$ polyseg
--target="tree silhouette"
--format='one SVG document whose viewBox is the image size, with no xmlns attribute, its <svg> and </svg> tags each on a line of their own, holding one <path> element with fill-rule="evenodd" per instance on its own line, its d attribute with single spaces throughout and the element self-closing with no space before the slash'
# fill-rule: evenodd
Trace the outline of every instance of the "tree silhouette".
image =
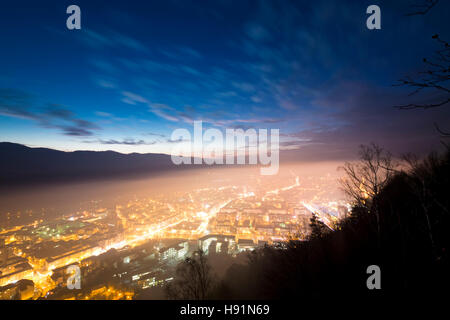
<svg viewBox="0 0 450 320">
<path fill-rule="evenodd" d="M 321 221 L 317 218 L 315 214 L 312 214 L 312 216 L 310 219 L 310 224 L 311 232 L 309 236 L 308 237 L 309 240 L 320 239 L 330 231 L 330 229 Z"/>
<path fill-rule="evenodd" d="M 212 276 L 211 269 L 206 256 L 202 250 L 198 250 L 193 253 L 192 257 L 188 257 L 177 266 L 175 280 L 170 284 L 166 286 L 166 295 L 168 299 L 178 299 L 203 300 L 209 297 L 214 281 Z"/>
<path fill-rule="evenodd" d="M 360 160 L 355 163 L 347 162 L 339 169 L 345 172 L 347 175 L 339 180 L 342 189 L 351 199 L 355 206 L 367 208 L 368 212 L 373 211 L 377 220 L 377 229 L 380 234 L 380 222 L 378 200 L 379 193 L 387 184 L 396 172 L 397 165 L 390 153 L 373 142 L 369 146 L 361 145 L 359 152 Z"/>
</svg>

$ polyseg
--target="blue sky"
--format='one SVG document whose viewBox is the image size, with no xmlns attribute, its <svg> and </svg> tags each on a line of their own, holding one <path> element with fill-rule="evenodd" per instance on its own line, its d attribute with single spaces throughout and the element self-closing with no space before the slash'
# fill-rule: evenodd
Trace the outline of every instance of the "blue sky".
<svg viewBox="0 0 450 320">
<path fill-rule="evenodd" d="M 391 106 L 408 101 L 408 89 L 391 86 L 400 78 L 423 70 L 422 58 L 430 56 L 437 47 L 431 36 L 438 32 L 445 40 L 450 38 L 448 18 L 450 4 L 443 1 L 426 16 L 405 16 L 416 1 L 224 1 L 207 1 L 172 0 L 166 1 L 20 1 L 2 3 L 0 13 L 0 140 L 67 150 L 115 150 L 121 152 L 171 152 L 170 133 L 177 128 L 192 129 L 192 120 L 203 120 L 205 128 L 280 128 L 282 148 L 297 150 L 313 159 L 328 158 L 342 158 L 353 152 L 359 144 L 374 141 L 396 151 L 426 151 L 439 143 L 439 137 L 432 124 L 437 121 L 444 126 L 450 118 L 447 105 L 435 110 L 397 110 Z M 382 17 L 382 29 L 371 31 L 366 28 L 366 7 L 372 4 L 380 5 Z M 67 30 L 66 25 L 66 7 L 72 4 L 80 5 L 82 30 Z"/>
</svg>

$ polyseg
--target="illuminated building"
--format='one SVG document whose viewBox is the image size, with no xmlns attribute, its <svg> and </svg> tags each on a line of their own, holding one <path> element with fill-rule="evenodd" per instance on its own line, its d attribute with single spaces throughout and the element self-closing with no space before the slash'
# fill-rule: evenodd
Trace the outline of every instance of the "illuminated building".
<svg viewBox="0 0 450 320">
<path fill-rule="evenodd" d="M 207 254 L 209 253 L 209 249 L 212 242 L 215 242 L 216 244 L 215 248 L 215 252 L 217 252 L 217 248 L 219 248 L 221 253 L 222 251 L 223 253 L 222 246 L 227 249 L 227 253 L 231 253 L 233 249 L 235 242 L 235 236 L 216 234 L 214 235 L 207 235 L 199 239 L 198 240 L 198 247 L 202 250 Z M 220 247 L 216 247 L 218 243 Z"/>
<path fill-rule="evenodd" d="M 160 258 L 163 262 L 164 261 L 172 259 L 177 259 L 179 260 L 184 258 L 188 251 L 188 242 L 184 242 L 180 243 L 172 246 L 161 249 L 160 254 Z"/>
<path fill-rule="evenodd" d="M 256 246 L 253 240 L 247 239 L 239 239 L 237 245 L 239 252 L 252 250 L 256 248 Z"/>
<path fill-rule="evenodd" d="M 14 256 L 9 258 L 0 270 L 0 286 L 4 286 L 11 283 L 24 279 L 31 279 L 32 275 L 33 275 L 33 271 L 32 267 L 28 264 L 27 260 L 23 258 Z"/>
<path fill-rule="evenodd" d="M 27 300 L 33 298 L 34 294 L 34 285 L 33 281 L 29 280 L 20 280 L 20 281 L 0 288 L 0 299 L 5 300 Z"/>
</svg>

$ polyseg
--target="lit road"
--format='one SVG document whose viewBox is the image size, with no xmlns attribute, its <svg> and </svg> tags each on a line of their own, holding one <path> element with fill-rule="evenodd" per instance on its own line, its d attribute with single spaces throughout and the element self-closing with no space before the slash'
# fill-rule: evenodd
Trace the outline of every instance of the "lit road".
<svg viewBox="0 0 450 320">
<path fill-rule="evenodd" d="M 302 205 L 309 210 L 309 211 L 317 216 L 321 222 L 322 222 L 330 229 L 334 231 L 331 221 L 320 213 L 315 207 L 310 204 L 303 202 L 302 201 Z"/>
</svg>

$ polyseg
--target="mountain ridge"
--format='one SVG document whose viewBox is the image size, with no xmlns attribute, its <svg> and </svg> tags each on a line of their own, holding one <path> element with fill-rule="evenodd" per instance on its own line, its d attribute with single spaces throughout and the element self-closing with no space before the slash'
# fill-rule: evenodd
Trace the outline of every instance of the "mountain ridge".
<svg viewBox="0 0 450 320">
<path fill-rule="evenodd" d="M 147 174 L 165 170 L 175 169 L 177 166 L 172 163 L 170 155 L 154 153 L 137 153 L 125 154 L 110 150 L 104 151 L 90 151 L 86 150 L 74 151 L 63 151 L 46 148 L 33 148 L 20 144 L 8 142 L 0 142 L 0 187 L 33 184 L 86 180 L 117 177 L 140 174 Z"/>
</svg>

